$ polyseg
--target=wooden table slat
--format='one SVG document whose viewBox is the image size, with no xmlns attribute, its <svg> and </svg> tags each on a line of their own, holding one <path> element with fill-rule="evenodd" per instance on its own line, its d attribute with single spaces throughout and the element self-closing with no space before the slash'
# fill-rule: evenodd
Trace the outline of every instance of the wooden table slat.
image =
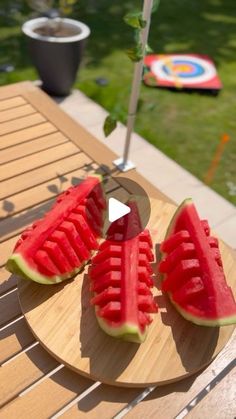
<svg viewBox="0 0 236 419">
<path fill-rule="evenodd" d="M 25 99 L 23 97 L 19 96 L 14 97 L 9 99 L 2 100 L 0 95 L 0 111 L 3 111 L 8 109 L 12 109 L 19 106 L 23 105 L 27 103 Z"/>
<path fill-rule="evenodd" d="M 16 242 L 18 238 L 18 235 L 17 237 L 13 237 L 10 239 L 0 244 L 0 267 L 4 266 L 7 260 L 12 252 Z"/>
<path fill-rule="evenodd" d="M 39 124 L 47 120 L 46 119 L 46 118 L 39 113 L 35 113 L 31 115 L 19 118 L 16 120 L 11 121 L 0 124 L 0 136 L 3 135 L 17 131 L 21 129 Z"/>
<path fill-rule="evenodd" d="M 32 82 L 26 81 L 22 81 L 24 82 L 19 82 L 7 85 L 1 87 L 0 96 L 0 100 L 2 101 L 10 99 L 14 99 L 17 97 L 24 97 L 24 94 L 27 89 L 31 89 L 32 85 L 35 89 L 35 87 Z"/>
<path fill-rule="evenodd" d="M 26 189 L 30 189 L 30 188 L 45 182 L 45 181 L 66 175 L 68 173 L 78 168 L 78 160 L 79 152 L 71 156 L 65 157 L 54 162 L 48 164 L 44 166 L 30 171 L 30 176 L 28 172 L 27 173 L 23 173 L 13 178 L 4 181 L 4 189 L 2 186 L 0 189 L 0 199 L 8 197 Z"/>
<path fill-rule="evenodd" d="M 9 326 L 0 331 L 0 364 L 1 364 L 21 351 L 26 347 L 33 343 L 35 339 L 28 326 L 24 318 L 22 318 Z"/>
<path fill-rule="evenodd" d="M 0 123 L 5 122 L 12 120 L 35 113 L 37 111 L 29 104 L 24 104 L 26 105 L 19 106 L 16 108 L 10 109 L 3 111 L 0 112 Z"/>
<path fill-rule="evenodd" d="M 16 287 L 16 277 L 7 271 L 6 270 L 4 267 L 1 267 L 0 270 L 0 296 L 5 293 L 12 289 L 12 288 Z"/>
<path fill-rule="evenodd" d="M 0 150 L 7 148 L 9 148 L 18 144 L 23 144 L 23 142 L 27 148 L 27 142 L 32 140 L 57 131 L 57 128 L 49 122 L 44 122 L 35 126 L 19 130 L 10 134 L 7 134 L 0 137 Z"/>
<path fill-rule="evenodd" d="M 9 294 L 0 298 L 0 327 L 6 324 L 15 318 L 21 315 L 21 311 L 20 306 L 18 299 L 17 291 L 15 290 Z"/>
<path fill-rule="evenodd" d="M 79 394 L 80 394 L 94 383 L 90 380 L 85 378 L 65 368 L 64 368 L 51 376 L 40 383 L 30 391 L 21 397 L 16 398 L 13 402 L 5 406 L 0 414 L 0 418 L 8 419 L 15 417 L 25 419 L 44 419 L 48 418 L 58 411 L 77 396 Z"/>
<path fill-rule="evenodd" d="M 32 154 L 48 149 L 63 143 L 67 142 L 68 140 L 64 135 L 59 132 L 56 132 L 30 141 L 26 143 L 19 144 L 1 151 L 0 154 L 0 164 L 4 164 L 10 161 L 18 159 L 26 156 Z"/>
<path fill-rule="evenodd" d="M 186 417 L 186 419 L 200 419 L 209 417 L 209 413 L 213 419 L 231 419 L 236 417 L 236 366 L 219 382 L 213 390 L 209 389 L 209 393 L 194 407 Z M 227 403 L 224 403 L 224 400 L 227 400 Z"/>
<path fill-rule="evenodd" d="M 0 181 L 16 176 L 22 173 L 27 172 L 35 168 L 44 166 L 51 162 L 67 157 L 74 154 L 78 153 L 78 149 L 77 146 L 70 142 L 56 146 L 49 152 L 45 150 L 30 156 L 24 157 L 18 160 L 16 165 L 15 161 L 4 164 L 0 168 Z"/>
<path fill-rule="evenodd" d="M 71 181 L 78 179 L 81 179 L 84 175 L 84 164 L 90 163 L 90 159 L 85 155 L 83 153 L 79 153 L 77 157 L 79 169 L 69 174 L 65 175 L 62 183 L 61 177 L 56 178 L 19 193 L 12 196 L 6 200 L 10 203 L 12 208 L 11 215 L 40 203 L 57 196 L 57 195 L 65 190 L 71 186 Z M 8 215 L 9 214 L 5 208 L 3 201 L 0 201 L 0 218 Z M 55 149 L 53 149 L 52 152 L 53 154 Z M 28 176 L 31 176 L 30 172 Z"/>
<path fill-rule="evenodd" d="M 58 366 L 57 361 L 48 354 L 44 349 L 38 345 L 25 352 L 24 352 L 10 362 L 4 365 L 0 369 L 0 407 L 11 400 L 24 390 L 46 374 Z"/>
<path fill-rule="evenodd" d="M 141 403 L 131 410 L 129 414 L 126 415 L 127 419 L 143 419 L 144 412 L 148 418 L 152 418 L 159 417 L 159 412 L 162 412 L 163 417 L 166 419 L 172 419 L 180 413 L 185 407 L 189 403 L 200 393 L 202 389 L 210 383 L 229 363 L 235 359 L 236 332 L 235 332 L 225 347 L 211 364 L 203 371 L 198 374 L 181 381 L 165 386 L 157 388 Z"/>
<path fill-rule="evenodd" d="M 63 419 L 69 419 L 78 418 L 78 419 L 86 417 L 90 419 L 96 419 L 100 417 L 104 419 L 110 419 L 126 406 L 130 402 L 140 393 L 140 389 L 134 388 L 129 388 L 115 387 L 102 384 L 93 391 L 87 396 L 73 406 L 62 415 Z M 143 419 L 147 417 L 143 411 Z"/>
</svg>

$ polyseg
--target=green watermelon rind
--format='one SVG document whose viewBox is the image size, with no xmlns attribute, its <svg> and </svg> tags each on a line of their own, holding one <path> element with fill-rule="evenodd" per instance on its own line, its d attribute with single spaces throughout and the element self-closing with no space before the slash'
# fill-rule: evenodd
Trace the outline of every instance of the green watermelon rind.
<svg viewBox="0 0 236 419">
<path fill-rule="evenodd" d="M 194 316 L 190 314 L 190 313 L 183 309 L 175 302 L 173 300 L 170 293 L 168 293 L 170 299 L 173 305 L 180 314 L 183 317 L 187 320 L 192 322 L 197 325 L 203 326 L 207 326 L 211 327 L 232 325 L 236 323 L 236 316 L 232 316 L 224 317 L 217 319 L 212 319 L 201 317 Z"/>
<path fill-rule="evenodd" d="M 180 314 L 187 320 L 192 322 L 197 325 L 213 327 L 218 326 L 232 325 L 236 323 L 236 316 L 232 316 L 224 317 L 216 319 L 212 319 L 201 317 L 191 315 L 190 313 L 183 309 L 175 302 L 173 300 L 170 292 L 167 292 L 168 295 L 173 305 Z M 169 225 L 166 232 L 165 240 L 170 237 L 173 232 L 175 223 L 177 218 L 179 214 L 183 209 L 185 207 L 192 204 L 192 198 L 186 198 L 176 210 L 173 215 Z M 166 275 L 162 273 L 161 277 L 162 281 L 164 280 Z M 160 252 L 163 258 L 166 254 L 165 252 Z"/>
<path fill-rule="evenodd" d="M 58 276 L 48 276 L 41 274 L 37 271 L 31 268 L 28 263 L 24 260 L 20 254 L 14 253 L 8 260 L 5 267 L 10 272 L 16 274 L 25 279 L 37 282 L 38 283 L 47 285 L 51 285 L 60 283 L 67 279 L 69 279 L 73 277 L 81 271 L 82 271 L 84 267 L 88 261 L 84 261 L 80 266 L 72 271 L 62 275 Z"/>
<path fill-rule="evenodd" d="M 113 337 L 119 338 L 122 340 L 137 343 L 141 343 L 145 341 L 147 333 L 147 326 L 142 334 L 139 327 L 135 324 L 128 323 L 124 323 L 120 326 L 119 327 L 109 326 L 108 323 L 99 316 L 96 313 L 97 322 L 98 320 L 99 325 L 104 332 Z"/>
</svg>

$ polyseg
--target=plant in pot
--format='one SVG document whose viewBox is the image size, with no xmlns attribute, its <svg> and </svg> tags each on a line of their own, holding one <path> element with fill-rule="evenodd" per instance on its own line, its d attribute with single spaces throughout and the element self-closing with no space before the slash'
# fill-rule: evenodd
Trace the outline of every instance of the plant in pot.
<svg viewBox="0 0 236 419">
<path fill-rule="evenodd" d="M 28 0 L 28 3 L 32 9 L 38 12 L 41 16 L 27 21 L 23 24 L 22 29 L 23 33 L 28 37 L 30 54 L 33 62 L 43 83 L 43 89 L 52 95 L 63 96 L 68 95 L 73 84 L 80 64 L 86 39 L 90 34 L 90 30 L 88 26 L 81 22 L 76 20 L 62 17 L 71 13 L 76 0 L 60 0 L 56 2 L 53 0 Z"/>
</svg>

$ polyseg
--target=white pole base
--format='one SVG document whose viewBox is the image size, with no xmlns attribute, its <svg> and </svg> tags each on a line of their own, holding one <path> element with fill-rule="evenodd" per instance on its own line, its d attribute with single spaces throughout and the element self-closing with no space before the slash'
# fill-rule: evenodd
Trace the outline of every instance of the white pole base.
<svg viewBox="0 0 236 419">
<path fill-rule="evenodd" d="M 113 163 L 120 171 L 125 172 L 129 171 L 130 170 L 135 168 L 135 166 L 132 162 L 128 160 L 124 165 L 124 162 L 123 157 L 122 157 L 120 158 L 119 158 L 113 161 Z"/>
</svg>

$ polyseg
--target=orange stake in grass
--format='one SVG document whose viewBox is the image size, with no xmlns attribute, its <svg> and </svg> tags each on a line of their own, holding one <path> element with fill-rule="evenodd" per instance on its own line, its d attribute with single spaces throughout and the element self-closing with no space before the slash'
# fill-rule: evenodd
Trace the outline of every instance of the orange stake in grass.
<svg viewBox="0 0 236 419">
<path fill-rule="evenodd" d="M 208 170 L 205 177 L 205 180 L 204 180 L 206 184 L 210 184 L 212 181 L 221 158 L 226 144 L 230 139 L 230 137 L 228 134 L 224 133 L 221 137 L 221 138 L 212 161 Z"/>
</svg>

